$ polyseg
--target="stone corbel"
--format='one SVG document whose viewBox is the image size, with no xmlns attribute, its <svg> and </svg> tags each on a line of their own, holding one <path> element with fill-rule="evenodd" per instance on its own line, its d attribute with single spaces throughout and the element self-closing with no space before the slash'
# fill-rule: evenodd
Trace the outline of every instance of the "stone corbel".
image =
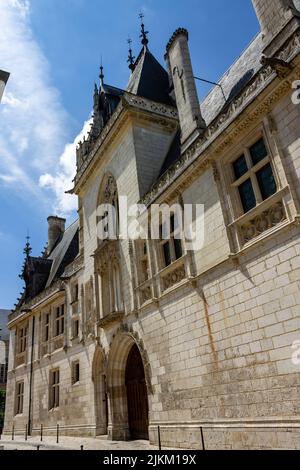
<svg viewBox="0 0 300 470">
<path fill-rule="evenodd" d="M 213 174 L 214 180 L 216 183 L 220 182 L 220 173 L 216 162 L 214 160 L 212 163 Z"/>
<path fill-rule="evenodd" d="M 236 265 L 236 267 L 240 265 L 240 262 L 238 254 L 231 253 L 229 256 L 229 258 L 232 262 L 235 267 Z"/>
<path fill-rule="evenodd" d="M 292 67 L 290 64 L 283 60 L 275 57 L 268 57 L 264 55 L 263 55 L 261 59 L 261 64 L 264 66 L 270 66 L 276 73 L 278 77 L 282 79 L 286 77 L 292 69 Z"/>
<path fill-rule="evenodd" d="M 299 226 L 300 226 L 300 214 L 296 214 L 298 215 L 295 215 L 294 219 L 293 223 L 294 221 L 294 225 Z"/>
<path fill-rule="evenodd" d="M 188 280 L 190 284 L 193 288 L 196 288 L 198 284 L 198 281 L 196 276 L 190 276 L 189 275 Z"/>
</svg>

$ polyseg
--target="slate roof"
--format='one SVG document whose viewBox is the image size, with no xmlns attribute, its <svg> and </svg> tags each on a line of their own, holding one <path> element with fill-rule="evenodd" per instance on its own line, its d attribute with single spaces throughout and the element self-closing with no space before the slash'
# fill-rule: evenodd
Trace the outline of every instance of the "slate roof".
<svg viewBox="0 0 300 470">
<path fill-rule="evenodd" d="M 21 299 L 21 303 L 23 301 L 27 301 L 39 294 L 45 287 L 46 282 L 50 272 L 52 262 L 49 260 L 42 257 L 35 257 L 29 256 L 26 260 L 23 276 L 26 286 L 24 293 Z"/>
<path fill-rule="evenodd" d="M 163 164 L 160 171 L 160 175 L 158 176 L 162 176 L 179 158 L 181 154 L 181 151 L 180 130 L 178 130 L 172 142 Z"/>
<path fill-rule="evenodd" d="M 52 261 L 52 264 L 49 276 L 45 287 L 49 287 L 55 279 L 61 276 L 66 266 L 73 261 L 79 252 L 79 238 L 78 234 L 79 228 L 79 220 L 76 220 L 72 225 L 68 227 L 64 233 L 62 238 L 47 259 Z"/>
<path fill-rule="evenodd" d="M 165 70 L 152 54 L 147 47 L 143 47 L 135 63 L 133 72 L 130 78 L 126 91 L 139 96 L 158 102 L 169 105 L 174 105 L 169 93 L 170 89 L 169 78 L 168 74 Z"/>
<path fill-rule="evenodd" d="M 224 91 L 226 99 L 226 104 L 225 102 L 220 88 L 215 86 L 206 97 L 201 104 L 201 109 L 203 117 L 207 125 L 211 123 L 225 107 L 229 105 L 232 101 L 247 85 L 262 66 L 261 61 L 263 50 L 263 40 L 262 35 L 260 32 L 241 55 L 225 73 L 218 82 L 222 87 Z"/>
<path fill-rule="evenodd" d="M 79 220 L 76 220 L 72 225 L 67 228 L 62 236 L 58 239 L 54 248 L 49 256 L 44 255 L 39 257 L 35 257 L 29 256 L 25 259 L 25 263 L 22 275 L 25 282 L 25 289 L 16 307 L 18 309 L 31 300 L 52 284 L 56 280 L 62 276 L 66 267 L 76 258 L 79 253 Z"/>
<path fill-rule="evenodd" d="M 231 103 L 252 79 L 262 66 L 260 61 L 263 53 L 263 44 L 262 35 L 260 32 L 241 55 L 220 79 L 218 83 L 222 86 L 226 99 L 225 103 L 221 88 L 216 86 L 211 90 L 201 104 L 201 109 L 202 115 L 207 125 L 211 124 L 216 117 Z M 177 133 L 173 140 L 169 151 L 161 168 L 160 176 L 172 166 L 181 157 L 180 143 L 180 139 Z"/>
</svg>

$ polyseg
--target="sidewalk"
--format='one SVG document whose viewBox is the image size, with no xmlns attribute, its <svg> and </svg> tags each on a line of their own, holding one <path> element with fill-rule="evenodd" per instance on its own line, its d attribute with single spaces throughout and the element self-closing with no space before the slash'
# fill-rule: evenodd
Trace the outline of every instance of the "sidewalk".
<svg viewBox="0 0 300 470">
<path fill-rule="evenodd" d="M 147 440 L 125 441 L 113 441 L 107 440 L 105 436 L 103 436 L 96 438 L 90 438 L 70 437 L 60 436 L 58 445 L 56 442 L 56 437 L 48 436 L 44 436 L 42 442 L 36 437 L 28 437 L 27 441 L 16 435 L 14 441 L 3 435 L 0 443 L 0 447 L 4 445 L 4 450 L 37 450 L 37 446 L 40 446 L 39 450 L 81 450 L 81 445 L 83 445 L 83 450 L 158 450 L 157 446 L 150 445 Z"/>
</svg>

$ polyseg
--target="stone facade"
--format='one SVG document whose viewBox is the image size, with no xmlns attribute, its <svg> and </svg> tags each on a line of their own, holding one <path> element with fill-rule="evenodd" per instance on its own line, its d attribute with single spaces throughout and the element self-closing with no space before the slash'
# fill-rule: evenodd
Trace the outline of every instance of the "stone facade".
<svg viewBox="0 0 300 470">
<path fill-rule="evenodd" d="M 158 425 L 163 446 L 201 449 L 201 426 L 206 449 L 300 448 L 299 361 L 292 361 L 293 347 L 300 339 L 299 309 L 300 305 L 300 188 L 300 107 L 292 103 L 292 83 L 300 77 L 300 33 L 297 4 L 279 1 L 254 2 L 262 27 L 268 29 L 269 39 L 258 38 L 239 60 L 239 70 L 251 59 L 255 64 L 245 84 L 245 76 L 233 76 L 233 66 L 222 85 L 232 91 L 225 106 L 219 102 L 216 88 L 199 107 L 192 75 L 186 31 L 181 28 L 173 35 L 166 51 L 176 106 L 125 92 L 96 141 L 91 140 L 81 146 L 74 189 L 79 199 L 79 254 L 58 278 L 37 296 L 21 305 L 10 317 L 10 347 L 5 432 L 23 432 L 26 424 L 35 435 L 43 424 L 45 434 L 55 433 L 57 424 L 65 435 L 108 435 L 108 439 L 130 439 L 131 433 L 128 400 L 127 359 L 133 346 L 137 345 L 143 363 L 149 413 L 147 423 L 151 443 L 158 443 Z M 147 240 L 145 249 L 136 241 L 121 239 L 102 242 L 97 238 L 98 206 L 103 200 L 118 201 L 121 196 L 127 196 L 129 205 L 142 202 L 150 209 L 152 203 L 204 204 L 204 245 L 193 252 L 182 249 L 181 255 L 165 263 L 160 240 Z M 181 130 L 181 149 L 178 157 L 161 173 L 162 165 L 179 130 Z M 145 45 L 131 77 L 131 86 L 140 70 L 140 61 L 147 60 L 148 49 Z M 279 4 L 287 8 L 286 24 L 276 24 Z M 251 180 L 254 196 L 242 192 L 247 182 Z M 239 174 L 241 154 L 249 167 Z M 20 382 L 25 382 L 21 406 L 20 401 Z M 277 33 L 284 29 L 285 40 Z M 63 311 L 64 327 L 59 321 Z"/>
</svg>

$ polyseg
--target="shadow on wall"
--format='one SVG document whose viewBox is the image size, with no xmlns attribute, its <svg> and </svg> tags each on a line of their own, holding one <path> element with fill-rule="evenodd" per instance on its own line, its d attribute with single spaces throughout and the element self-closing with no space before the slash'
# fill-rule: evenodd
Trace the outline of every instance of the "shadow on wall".
<svg viewBox="0 0 300 470">
<path fill-rule="evenodd" d="M 251 69 L 247 71 L 239 81 L 235 84 L 230 93 L 227 99 L 226 105 L 230 103 L 245 87 L 252 78 L 254 74 L 254 69 Z"/>
</svg>

